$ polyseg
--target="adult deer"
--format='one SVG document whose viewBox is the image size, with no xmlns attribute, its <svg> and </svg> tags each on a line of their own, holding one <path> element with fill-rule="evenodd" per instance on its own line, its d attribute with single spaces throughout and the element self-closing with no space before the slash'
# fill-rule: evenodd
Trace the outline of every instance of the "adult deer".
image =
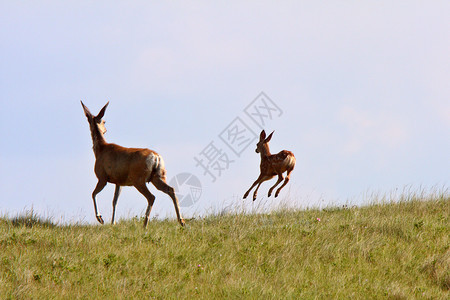
<svg viewBox="0 0 450 300">
<path fill-rule="evenodd" d="M 269 147 L 269 142 L 272 138 L 273 132 L 266 138 L 266 134 L 264 130 L 262 130 L 259 141 L 257 144 L 256 153 L 260 153 L 261 157 L 260 170 L 260 175 L 243 197 L 245 199 L 253 188 L 257 185 L 253 195 L 253 201 L 255 201 L 257 196 L 257 192 L 262 182 L 272 179 L 274 176 L 278 175 L 278 181 L 269 189 L 268 196 L 270 197 L 274 188 L 284 179 L 284 182 L 277 190 L 274 197 L 277 197 L 282 188 L 289 182 L 290 174 L 294 168 L 296 161 L 293 153 L 287 150 L 283 150 L 277 154 L 271 155 Z M 285 178 L 283 177 L 283 173 L 287 171 L 287 174 Z"/>
<path fill-rule="evenodd" d="M 143 148 L 127 148 L 114 144 L 106 142 L 104 135 L 106 132 L 105 123 L 102 119 L 109 102 L 101 109 L 97 116 L 93 116 L 85 105 L 81 102 L 83 109 L 89 123 L 93 144 L 93 149 L 95 156 L 95 165 L 94 169 L 98 182 L 92 194 L 95 212 L 97 220 L 102 224 L 104 223 L 102 216 L 97 212 L 96 195 L 105 187 L 108 182 L 116 185 L 113 201 L 112 224 L 114 223 L 116 205 L 121 191 L 121 186 L 134 186 L 148 201 L 144 222 L 144 229 L 147 225 L 148 221 L 155 197 L 149 190 L 146 185 L 147 182 L 152 182 L 157 189 L 169 195 L 173 201 L 179 223 L 184 226 L 185 222 L 181 216 L 179 207 L 179 203 L 173 188 L 166 183 L 166 172 L 163 159 L 159 154 L 151 150 Z"/>
</svg>

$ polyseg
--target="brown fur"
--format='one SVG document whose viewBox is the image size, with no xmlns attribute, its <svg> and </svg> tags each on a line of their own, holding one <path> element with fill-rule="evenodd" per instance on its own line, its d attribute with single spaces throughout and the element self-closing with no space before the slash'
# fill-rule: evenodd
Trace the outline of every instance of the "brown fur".
<svg viewBox="0 0 450 300">
<path fill-rule="evenodd" d="M 92 194 L 95 212 L 97 220 L 102 224 L 104 223 L 102 216 L 97 212 L 96 195 L 105 187 L 108 182 L 116 185 L 113 202 L 113 211 L 111 224 L 114 224 L 115 210 L 118 198 L 121 190 L 121 186 L 133 186 L 142 194 L 146 197 L 148 204 L 144 221 L 144 227 L 146 227 L 155 198 L 154 194 L 151 194 L 146 185 L 147 182 L 152 182 L 155 187 L 168 195 L 172 198 L 179 223 L 183 226 L 185 223 L 180 213 L 179 204 L 173 188 L 166 184 L 166 172 L 162 158 L 159 154 L 154 151 L 144 148 L 127 148 L 111 143 L 107 143 L 103 135 L 106 132 L 105 123 L 102 119 L 109 102 L 104 106 L 97 116 L 93 116 L 85 105 L 81 102 L 84 111 L 89 123 L 93 144 L 93 148 L 96 159 L 94 170 L 98 179 L 98 183 Z"/>
<path fill-rule="evenodd" d="M 245 194 L 243 198 L 245 199 L 253 188 L 257 185 L 253 195 L 253 201 L 255 201 L 257 196 L 257 192 L 262 182 L 272 179 L 274 176 L 278 175 L 278 181 L 269 189 L 268 196 L 270 197 L 274 188 L 284 179 L 285 180 L 281 187 L 276 190 L 275 197 L 277 197 L 282 188 L 289 182 L 290 174 L 294 168 L 296 162 L 294 154 L 288 150 L 283 150 L 276 154 L 272 155 L 269 148 L 269 142 L 272 138 L 273 132 L 266 138 L 266 134 L 264 130 L 260 133 L 260 138 L 255 151 L 261 155 L 260 172 L 258 179 L 256 180 Z M 285 178 L 282 176 L 285 171 L 287 174 Z"/>
</svg>

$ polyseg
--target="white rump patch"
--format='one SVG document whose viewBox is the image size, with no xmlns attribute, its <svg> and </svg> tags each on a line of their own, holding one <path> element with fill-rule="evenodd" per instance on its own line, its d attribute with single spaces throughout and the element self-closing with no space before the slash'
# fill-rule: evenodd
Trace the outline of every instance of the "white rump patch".
<svg viewBox="0 0 450 300">
<path fill-rule="evenodd" d="M 165 178 L 165 169 L 164 162 L 162 158 L 159 154 L 152 154 L 147 157 L 147 167 L 152 173 L 155 172 L 151 175 L 155 175 L 159 177 Z"/>
</svg>

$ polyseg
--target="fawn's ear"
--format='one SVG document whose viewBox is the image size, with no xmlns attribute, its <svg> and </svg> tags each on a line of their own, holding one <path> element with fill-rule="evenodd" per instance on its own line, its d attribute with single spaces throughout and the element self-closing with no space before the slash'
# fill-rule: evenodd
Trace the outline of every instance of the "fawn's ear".
<svg viewBox="0 0 450 300">
<path fill-rule="evenodd" d="M 274 132 L 273 130 L 272 133 L 265 139 L 265 143 L 268 143 L 271 139 Z"/>
<path fill-rule="evenodd" d="M 96 117 L 96 119 L 101 120 L 103 117 L 105 113 L 107 106 L 109 105 L 109 101 L 108 101 L 105 106 L 104 106 Z"/>
<path fill-rule="evenodd" d="M 263 129 L 260 134 L 260 141 L 263 141 L 265 139 L 266 135 L 265 131 Z"/>
<path fill-rule="evenodd" d="M 85 114 L 88 119 L 93 117 L 88 108 L 84 105 L 82 101 L 80 100 L 82 106 Z"/>
</svg>

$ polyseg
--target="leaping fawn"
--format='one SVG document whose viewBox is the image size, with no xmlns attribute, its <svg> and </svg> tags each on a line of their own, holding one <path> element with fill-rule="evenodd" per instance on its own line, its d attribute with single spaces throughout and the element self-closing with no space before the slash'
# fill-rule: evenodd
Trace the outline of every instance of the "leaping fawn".
<svg viewBox="0 0 450 300">
<path fill-rule="evenodd" d="M 93 143 L 93 148 L 96 160 L 94 169 L 98 182 L 92 194 L 95 212 L 97 220 L 102 224 L 104 223 L 102 216 L 97 212 L 96 195 L 105 187 L 108 182 L 116 185 L 113 201 L 113 210 L 111 223 L 114 224 L 115 212 L 117 202 L 122 186 L 134 186 L 148 201 L 144 222 L 144 229 L 147 225 L 148 221 L 155 197 L 149 190 L 146 185 L 147 182 L 152 182 L 157 189 L 169 195 L 173 201 L 179 223 L 184 226 L 185 222 L 181 216 L 179 207 L 179 203 L 173 188 L 166 183 L 166 172 L 163 159 L 159 154 L 151 150 L 143 148 L 127 148 L 114 144 L 106 142 L 104 135 L 106 132 L 105 123 L 102 119 L 109 102 L 100 111 L 97 116 L 93 116 L 85 105 L 81 102 L 83 108 L 89 124 Z"/>
<path fill-rule="evenodd" d="M 296 160 L 293 153 L 287 150 L 283 150 L 277 154 L 271 155 L 269 147 L 269 142 L 272 138 L 273 132 L 266 138 L 266 134 L 264 130 L 262 130 L 259 141 L 257 144 L 256 153 L 260 153 L 261 157 L 260 170 L 260 175 L 243 197 L 245 199 L 253 188 L 253 187 L 257 185 L 253 195 L 253 201 L 255 201 L 257 196 L 257 192 L 262 182 L 272 179 L 274 176 L 278 175 L 278 181 L 269 189 L 268 196 L 270 197 L 274 188 L 284 179 L 285 180 L 281 187 L 276 190 L 275 197 L 277 197 L 282 188 L 289 182 L 290 174 L 295 166 Z M 287 174 L 285 178 L 283 177 L 283 173 L 287 171 Z"/>
</svg>

